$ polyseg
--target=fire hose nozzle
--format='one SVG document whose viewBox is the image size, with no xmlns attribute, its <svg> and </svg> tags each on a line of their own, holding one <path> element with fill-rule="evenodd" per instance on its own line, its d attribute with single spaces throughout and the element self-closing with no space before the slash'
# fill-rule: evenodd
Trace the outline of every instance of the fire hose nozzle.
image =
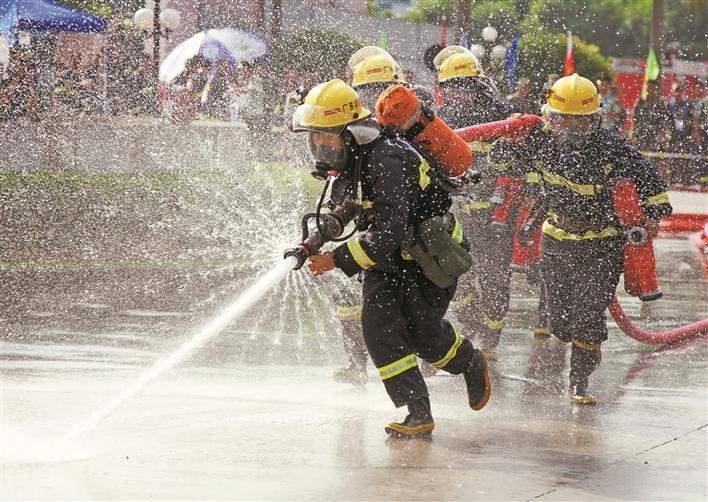
<svg viewBox="0 0 708 502">
<path fill-rule="evenodd" d="M 284 259 L 293 256 L 297 259 L 297 264 L 294 268 L 294 270 L 300 269 L 304 264 L 308 257 L 312 254 L 309 249 L 304 243 L 300 243 L 295 247 L 291 249 L 285 251 L 284 255 Z"/>
</svg>

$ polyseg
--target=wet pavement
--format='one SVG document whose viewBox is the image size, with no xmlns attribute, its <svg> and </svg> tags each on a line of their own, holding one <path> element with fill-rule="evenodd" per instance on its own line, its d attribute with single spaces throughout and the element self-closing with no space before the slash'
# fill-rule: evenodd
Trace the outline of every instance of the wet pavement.
<svg viewBox="0 0 708 502">
<path fill-rule="evenodd" d="M 492 370 L 494 385 L 491 403 L 479 413 L 467 409 L 463 379 L 440 374 L 428 379 L 437 427 L 431 442 L 387 442 L 383 427 L 391 418 L 403 418 L 404 410 L 394 410 L 372 370 L 364 390 L 338 385 L 331 380 L 331 372 L 344 357 L 333 324 L 309 324 L 307 317 L 329 317 L 327 299 L 309 291 L 296 311 L 279 312 L 279 302 L 288 292 L 313 283 L 296 272 L 281 289 L 180 366 L 161 375 L 140 394 L 125 402 L 92 431 L 52 453 L 49 446 L 119 393 L 151 365 L 190 337 L 223 297 L 211 290 L 229 279 L 180 270 L 99 271 L 79 281 L 68 270 L 49 269 L 0 267 L 2 278 L 27 288 L 26 295 L 2 302 L 2 399 L 0 499 L 5 500 L 189 499 L 328 500 L 707 500 L 708 338 L 692 339 L 667 347 L 645 346 L 623 335 L 610 320 L 610 340 L 604 345 L 603 362 L 590 383 L 600 402 L 596 407 L 572 408 L 566 394 L 569 350 L 556 340 L 536 340 L 529 334 L 536 302 L 521 276 L 515 276 L 511 317 Z M 708 317 L 707 286 L 685 240 L 657 241 L 660 281 L 666 297 L 649 306 L 623 296 L 622 305 L 637 324 L 658 331 Z M 280 318 L 277 332 L 269 320 Z"/>
</svg>

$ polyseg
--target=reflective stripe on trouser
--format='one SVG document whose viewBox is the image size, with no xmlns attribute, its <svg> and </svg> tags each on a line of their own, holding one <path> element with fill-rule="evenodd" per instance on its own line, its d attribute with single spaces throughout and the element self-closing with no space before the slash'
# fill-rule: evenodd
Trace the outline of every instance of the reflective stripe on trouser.
<svg viewBox="0 0 708 502">
<path fill-rule="evenodd" d="M 491 334 L 499 331 L 503 327 L 509 305 L 511 274 L 510 266 L 513 253 L 513 225 L 495 228 L 490 225 L 489 213 L 472 216 L 461 215 L 465 235 L 469 241 L 471 249 L 470 253 L 475 261 L 472 272 L 463 275 L 460 280 L 456 301 L 468 298 L 473 291 L 477 299 L 473 302 L 461 301 L 455 305 L 455 316 L 462 322 L 470 324 L 471 331 Z M 515 221 L 515 215 L 511 215 L 510 221 Z"/>
<path fill-rule="evenodd" d="M 543 257 L 541 262 L 543 279 L 545 284 L 547 313 L 551 333 L 563 341 L 568 342 L 572 340 L 591 346 L 599 343 L 607 339 L 606 315 L 605 310 L 615 293 L 622 267 L 624 241 L 622 237 L 576 241 L 560 241 L 544 235 L 542 239 Z"/>
<path fill-rule="evenodd" d="M 474 354 L 472 344 L 455 332 L 451 324 L 443 319 L 454 287 L 447 290 L 440 289 L 423 276 L 416 268 L 412 266 L 407 270 L 411 273 L 404 278 L 387 276 L 378 272 L 366 272 L 364 276 L 362 324 L 364 338 L 369 354 L 381 377 L 387 392 L 395 405 L 399 407 L 428 396 L 427 388 L 415 360 L 415 354 L 432 364 L 441 365 L 445 371 L 455 374 L 463 372 Z"/>
</svg>

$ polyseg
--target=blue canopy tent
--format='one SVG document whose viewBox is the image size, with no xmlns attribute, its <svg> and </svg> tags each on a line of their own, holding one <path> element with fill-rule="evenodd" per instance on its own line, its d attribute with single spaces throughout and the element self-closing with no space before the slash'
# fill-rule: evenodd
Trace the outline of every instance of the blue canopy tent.
<svg viewBox="0 0 708 502">
<path fill-rule="evenodd" d="M 107 79 L 106 42 L 107 20 L 83 10 L 69 7 L 54 0 L 0 0 L 0 34 L 4 35 L 12 45 L 17 31 L 21 31 L 33 33 L 48 32 L 94 33 L 103 35 L 103 55 L 101 59 L 102 73 L 102 98 L 104 114 L 107 110 Z"/>
<path fill-rule="evenodd" d="M 105 19 L 82 10 L 69 7 L 53 0 L 0 0 L 0 20 L 11 16 L 15 17 L 15 23 L 14 30 L 33 32 L 51 31 L 56 32 L 101 33 L 106 33 L 107 23 Z"/>
</svg>

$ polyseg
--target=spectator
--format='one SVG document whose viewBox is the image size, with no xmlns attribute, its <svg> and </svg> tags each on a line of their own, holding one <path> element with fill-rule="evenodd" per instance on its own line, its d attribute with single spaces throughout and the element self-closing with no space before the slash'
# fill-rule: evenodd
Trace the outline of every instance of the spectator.
<svg viewBox="0 0 708 502">
<path fill-rule="evenodd" d="M 517 80 L 516 92 L 508 96 L 507 99 L 512 105 L 522 113 L 538 114 L 540 107 L 538 102 L 531 94 L 531 90 L 530 79 L 522 77 Z"/>
<path fill-rule="evenodd" d="M 691 137 L 692 105 L 685 97 L 683 90 L 683 86 L 680 81 L 676 81 L 672 87 L 673 94 L 669 106 L 673 125 L 671 137 L 670 148 L 673 153 L 686 154 L 693 154 L 697 153 L 697 145 L 694 145 Z M 672 163 L 671 183 L 692 184 L 695 180 L 696 175 L 694 162 L 684 159 L 675 159 Z"/>
<path fill-rule="evenodd" d="M 10 62 L 11 74 L 9 79 L 0 90 L 0 119 L 7 120 L 16 119 L 22 117 L 27 117 L 33 120 L 39 120 L 39 103 L 37 97 L 35 85 L 36 67 L 29 49 L 22 47 L 16 47 L 10 51 Z"/>
<path fill-rule="evenodd" d="M 617 93 L 617 89 L 611 78 L 607 77 L 597 82 L 599 92 L 601 96 L 601 105 L 600 114 L 602 122 L 601 127 L 608 130 L 612 130 L 618 133 L 623 128 L 626 116 L 625 112 L 619 103 Z"/>
<path fill-rule="evenodd" d="M 229 103 L 229 76 L 231 72 L 230 62 L 226 59 L 221 59 L 214 70 L 210 79 L 208 95 L 204 107 L 204 112 L 212 118 L 226 121 Z"/>
<path fill-rule="evenodd" d="M 648 96 L 647 100 L 640 100 L 637 104 L 634 111 L 634 120 L 633 135 L 634 141 L 639 149 L 645 151 L 657 151 L 668 152 L 673 126 L 671 118 L 671 113 L 668 107 L 660 98 L 658 84 L 655 82 L 648 82 Z"/>
</svg>

